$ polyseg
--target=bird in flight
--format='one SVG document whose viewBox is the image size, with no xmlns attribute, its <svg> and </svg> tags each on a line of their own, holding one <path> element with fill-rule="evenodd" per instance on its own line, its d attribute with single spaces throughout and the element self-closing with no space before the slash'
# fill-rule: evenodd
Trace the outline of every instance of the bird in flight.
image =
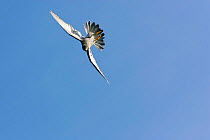
<svg viewBox="0 0 210 140">
<path fill-rule="evenodd" d="M 91 23 L 90 21 L 86 22 L 86 25 L 83 25 L 86 33 L 87 34 L 86 37 L 82 36 L 80 32 L 75 29 L 69 24 L 66 23 L 55 14 L 51 11 L 50 12 L 50 13 L 53 17 L 64 30 L 67 33 L 71 36 L 80 41 L 82 45 L 82 49 L 87 52 L 87 53 L 89 60 L 95 68 L 107 82 L 109 84 L 110 84 L 109 82 L 104 75 L 97 64 L 96 61 L 93 56 L 92 53 L 91 49 L 90 49 L 93 44 L 97 49 L 101 51 L 101 50 L 105 48 L 103 47 L 105 44 L 103 38 L 104 40 L 104 34 L 102 29 L 100 29 L 98 24 L 95 24 L 95 22 Z"/>
</svg>

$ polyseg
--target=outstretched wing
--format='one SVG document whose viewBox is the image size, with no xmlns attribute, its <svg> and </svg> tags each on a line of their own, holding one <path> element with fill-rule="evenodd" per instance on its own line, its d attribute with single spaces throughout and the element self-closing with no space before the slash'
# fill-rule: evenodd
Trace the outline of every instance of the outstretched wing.
<svg viewBox="0 0 210 140">
<path fill-rule="evenodd" d="M 53 17 L 59 24 L 67 33 L 73 37 L 78 40 L 82 40 L 83 37 L 82 36 L 80 32 L 75 29 L 69 24 L 66 23 L 62 20 L 55 14 L 51 11 L 50 12 L 50 13 Z"/>
<path fill-rule="evenodd" d="M 90 49 L 90 47 L 87 51 L 87 54 L 90 61 L 98 72 L 100 73 L 107 82 L 109 85 L 110 83 L 109 82 L 104 75 L 98 66 L 95 59 L 94 58 Z"/>
</svg>

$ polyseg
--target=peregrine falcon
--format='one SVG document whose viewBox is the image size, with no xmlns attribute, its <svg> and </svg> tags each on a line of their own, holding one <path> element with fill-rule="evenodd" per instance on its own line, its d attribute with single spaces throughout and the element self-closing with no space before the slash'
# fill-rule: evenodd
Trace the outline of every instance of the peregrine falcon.
<svg viewBox="0 0 210 140">
<path fill-rule="evenodd" d="M 92 54 L 91 47 L 93 44 L 98 50 L 102 51 L 101 50 L 105 48 L 103 47 L 105 44 L 103 38 L 104 40 L 104 35 L 103 30 L 99 28 L 99 25 L 94 22 L 91 23 L 90 21 L 86 22 L 86 25 L 83 25 L 86 33 L 87 34 L 86 37 L 82 36 L 80 32 L 75 29 L 69 24 L 66 23 L 62 20 L 55 14 L 51 11 L 50 12 L 50 13 L 53 17 L 64 30 L 67 33 L 71 36 L 80 41 L 82 45 L 82 49 L 87 52 L 87 53 L 89 60 L 95 68 L 102 76 L 107 82 L 109 84 L 110 84 L 109 82 L 104 75 L 98 66 L 95 59 L 94 58 Z"/>
</svg>

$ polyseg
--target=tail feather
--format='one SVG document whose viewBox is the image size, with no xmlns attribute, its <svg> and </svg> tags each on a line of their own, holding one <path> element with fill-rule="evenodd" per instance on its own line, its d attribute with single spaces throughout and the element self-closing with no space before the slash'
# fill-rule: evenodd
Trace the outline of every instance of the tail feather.
<svg viewBox="0 0 210 140">
<path fill-rule="evenodd" d="M 105 45 L 106 44 L 102 41 L 97 40 L 99 41 L 95 42 L 101 45 Z"/>
<path fill-rule="evenodd" d="M 94 32 L 93 31 L 95 27 L 95 23 L 94 21 L 91 25 L 90 30 L 90 32 Z"/>
<path fill-rule="evenodd" d="M 98 24 L 94 27 L 93 32 L 95 33 L 99 31 L 100 31 L 99 25 Z"/>
<path fill-rule="evenodd" d="M 85 27 L 89 35 L 92 35 L 98 32 L 98 34 L 103 32 L 104 31 L 100 29 L 98 24 L 95 24 L 95 22 L 91 23 L 89 20 L 87 23 L 86 21 L 86 26 Z M 99 31 L 100 31 L 100 32 L 99 33 Z"/>
<path fill-rule="evenodd" d="M 100 50 L 105 48 L 101 45 L 97 43 L 94 43 L 94 46 L 100 51 L 102 51 Z"/>
<path fill-rule="evenodd" d="M 89 20 L 88 22 L 86 22 L 85 30 L 87 34 L 88 37 L 94 36 L 95 42 L 94 41 L 94 46 L 96 46 L 96 48 L 100 50 L 105 48 L 103 47 L 105 44 L 103 38 L 104 40 L 104 35 L 106 34 L 104 34 L 102 29 L 98 27 L 100 26 L 97 24 L 96 25 L 94 21 L 92 24 Z"/>
</svg>

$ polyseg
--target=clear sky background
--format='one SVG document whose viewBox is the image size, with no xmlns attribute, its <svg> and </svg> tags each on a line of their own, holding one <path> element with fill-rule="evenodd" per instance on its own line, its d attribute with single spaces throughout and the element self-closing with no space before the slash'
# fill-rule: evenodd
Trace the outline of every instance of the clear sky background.
<svg viewBox="0 0 210 140">
<path fill-rule="evenodd" d="M 7 140 L 210 140 L 210 33 L 210 0 L 178 0 L 174 1 L 166 0 L 78 0 L 27 0 L 0 0 L 0 44 L 0 140 Z M 89 20 L 99 23 L 106 35 L 105 41 L 106 47 L 101 53 L 93 46 L 92 50 L 99 66 L 110 82 L 110 87 L 90 63 L 86 54 L 82 49 L 80 42 L 69 36 L 63 31 L 49 13 L 50 9 L 84 35 L 84 30 L 82 24 Z"/>
</svg>

